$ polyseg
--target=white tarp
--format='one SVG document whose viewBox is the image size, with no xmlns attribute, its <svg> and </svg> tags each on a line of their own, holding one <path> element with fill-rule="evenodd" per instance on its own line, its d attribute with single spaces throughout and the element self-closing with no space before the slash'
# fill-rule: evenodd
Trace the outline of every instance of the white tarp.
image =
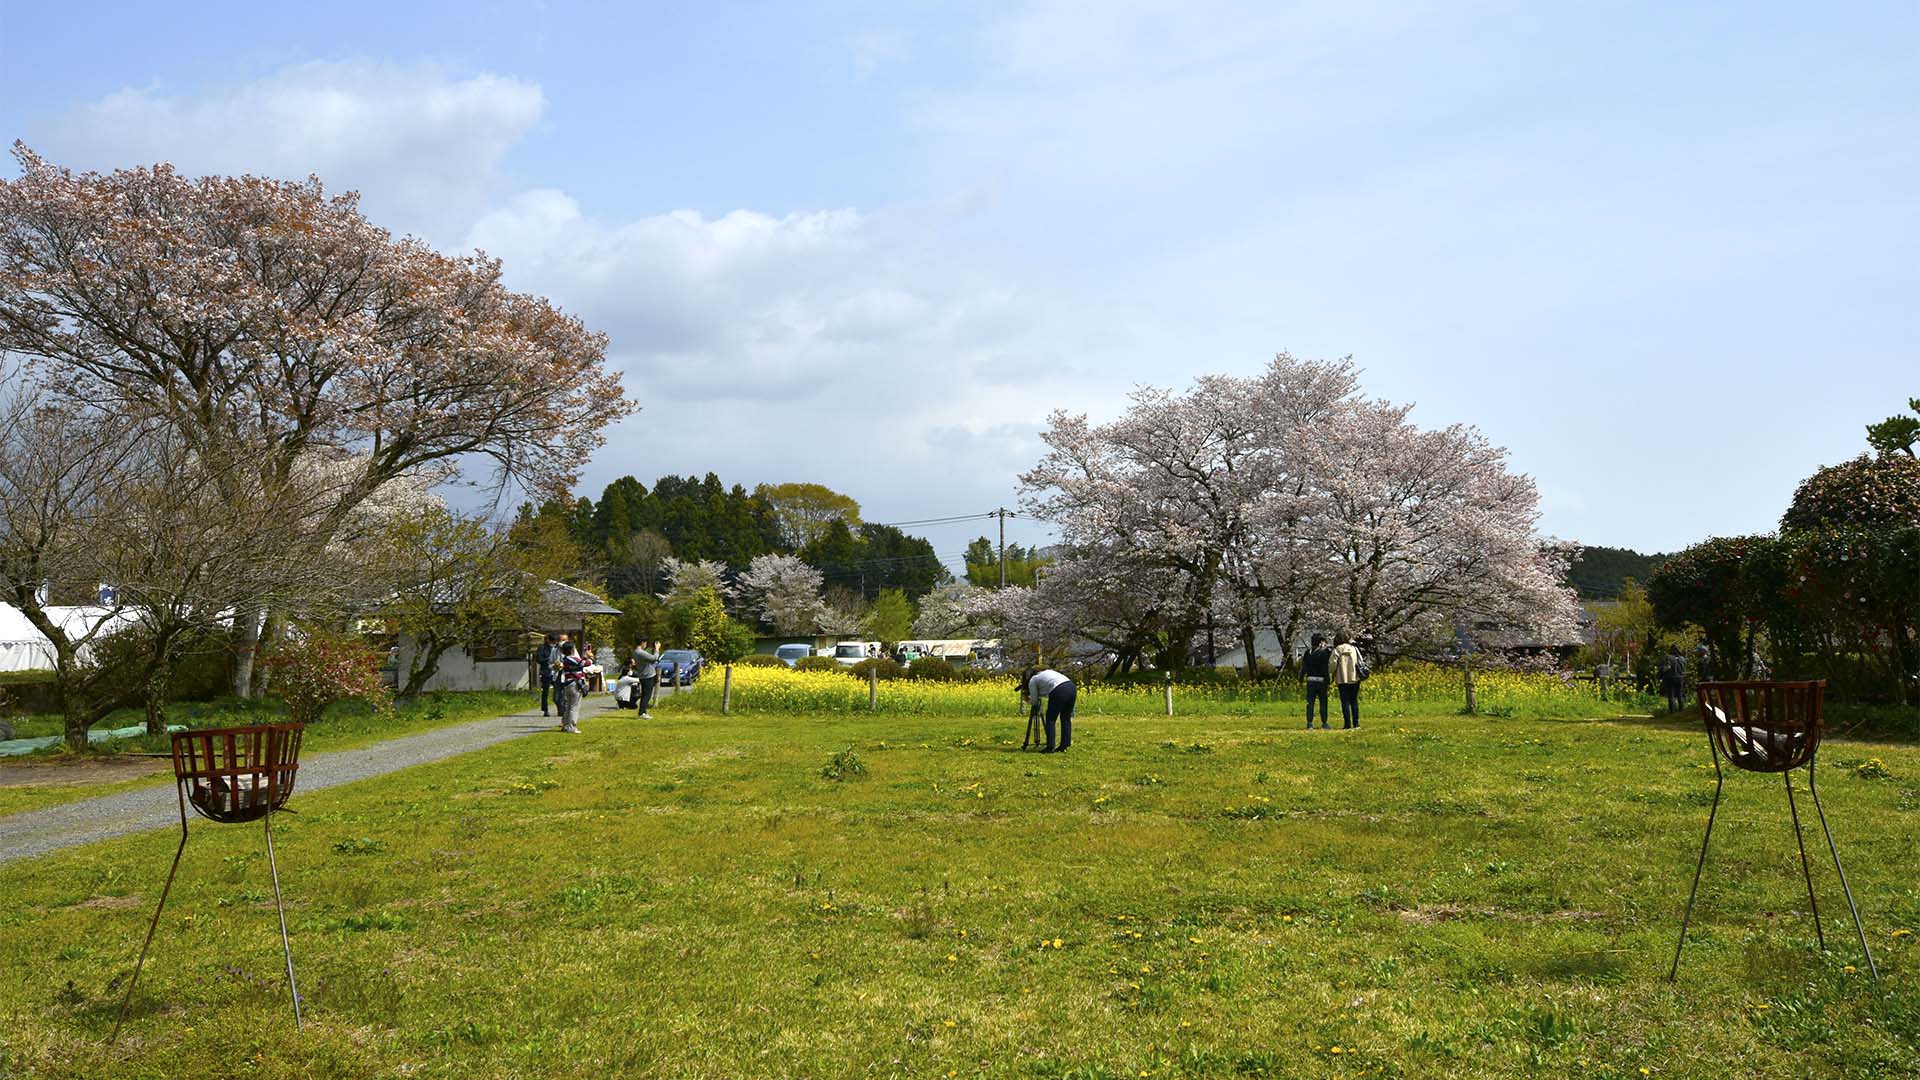
<svg viewBox="0 0 1920 1080">
<path fill-rule="evenodd" d="M 50 643 L 16 607 L 0 603 L 0 671 L 49 670 L 53 669 L 53 651 Z M 131 610 L 92 605 L 82 606 L 55 606 L 46 609 L 48 616 L 71 636 L 79 636 L 105 624 L 98 637 L 122 629 L 138 621 L 138 613 Z M 90 649 L 82 648 L 82 660 L 90 656 Z"/>
</svg>

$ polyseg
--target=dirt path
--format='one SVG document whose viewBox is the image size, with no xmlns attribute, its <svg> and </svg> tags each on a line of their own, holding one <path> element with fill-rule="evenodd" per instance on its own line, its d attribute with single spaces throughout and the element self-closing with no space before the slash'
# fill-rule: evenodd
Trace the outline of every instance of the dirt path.
<svg viewBox="0 0 1920 1080">
<path fill-rule="evenodd" d="M 56 763 L 14 764 L 0 764 L 0 787 L 31 787 L 107 785 L 167 771 L 170 766 L 165 758 L 139 758 L 124 757 L 99 760 L 81 759 Z"/>
</svg>

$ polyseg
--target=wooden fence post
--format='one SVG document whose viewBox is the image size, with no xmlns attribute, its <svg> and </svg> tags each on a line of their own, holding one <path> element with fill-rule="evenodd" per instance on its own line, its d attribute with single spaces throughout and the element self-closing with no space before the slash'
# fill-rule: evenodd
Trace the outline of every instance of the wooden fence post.
<svg viewBox="0 0 1920 1080">
<path fill-rule="evenodd" d="M 877 712 L 877 666 L 869 668 L 869 706 L 870 712 Z"/>
<path fill-rule="evenodd" d="M 1164 685 L 1164 694 L 1166 715 L 1170 717 L 1174 715 L 1173 694 L 1173 684 L 1171 672 L 1168 671 Z"/>
<path fill-rule="evenodd" d="M 723 667 L 723 694 L 722 709 L 723 715 L 730 714 L 730 703 L 732 672 L 732 665 L 728 664 Z"/>
</svg>

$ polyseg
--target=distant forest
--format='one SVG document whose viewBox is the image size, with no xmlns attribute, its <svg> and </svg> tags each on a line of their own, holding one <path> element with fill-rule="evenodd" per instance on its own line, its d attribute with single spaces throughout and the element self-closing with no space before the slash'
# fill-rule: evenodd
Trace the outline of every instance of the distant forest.
<svg viewBox="0 0 1920 1080">
<path fill-rule="evenodd" d="M 650 489 L 631 475 L 608 484 L 598 501 L 587 497 L 520 507 L 519 519 L 556 518 L 585 558 L 590 575 L 604 579 L 612 596 L 659 592 L 666 587 L 660 564 L 668 555 L 687 561 L 716 560 L 738 573 L 760 554 L 793 554 L 822 571 L 828 590 L 841 589 L 871 601 L 884 589 L 898 589 L 914 600 L 953 578 L 928 541 L 888 525 L 861 522 L 857 501 L 815 484 L 761 485 L 751 492 L 708 473 L 704 478 L 664 476 Z"/>
<path fill-rule="evenodd" d="M 1610 600 L 1618 597 L 1623 582 L 1630 578 L 1644 585 L 1652 574 L 1669 556 L 1662 554 L 1642 554 L 1629 549 L 1592 545 L 1581 550 L 1569 570 L 1568 579 L 1582 600 Z"/>
</svg>

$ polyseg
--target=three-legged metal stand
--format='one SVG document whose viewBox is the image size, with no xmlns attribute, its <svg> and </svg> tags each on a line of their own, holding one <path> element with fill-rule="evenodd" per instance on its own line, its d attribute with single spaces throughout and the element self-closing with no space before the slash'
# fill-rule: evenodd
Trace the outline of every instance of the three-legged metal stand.
<svg viewBox="0 0 1920 1080">
<path fill-rule="evenodd" d="M 1677 978 L 1677 970 L 1708 849 L 1724 783 L 1718 745 L 1710 734 L 1709 741 L 1716 773 L 1716 789 L 1697 865 L 1669 978 L 1670 983 Z M 1874 980 L 1878 978 L 1877 968 L 1865 938 L 1863 926 L 1817 794 L 1814 778 L 1814 762 L 1810 759 L 1807 763 L 1808 783 L 1839 879 L 1855 925 L 1858 939 Z M 1826 948 L 1813 885 L 1791 781 L 1792 769 L 1782 773 L 1785 784 L 1817 939 L 1823 953 Z"/>
<path fill-rule="evenodd" d="M 109 1043 L 117 1042 L 118 1036 L 130 1009 L 131 1002 L 163 909 L 175 879 L 187 839 L 187 815 L 184 791 L 180 789 L 181 837 L 160 898 L 150 924 Z M 297 1028 L 303 1027 L 294 969 L 271 832 L 272 811 L 270 805 L 263 818 L 268 855 L 289 986 Z"/>
</svg>

